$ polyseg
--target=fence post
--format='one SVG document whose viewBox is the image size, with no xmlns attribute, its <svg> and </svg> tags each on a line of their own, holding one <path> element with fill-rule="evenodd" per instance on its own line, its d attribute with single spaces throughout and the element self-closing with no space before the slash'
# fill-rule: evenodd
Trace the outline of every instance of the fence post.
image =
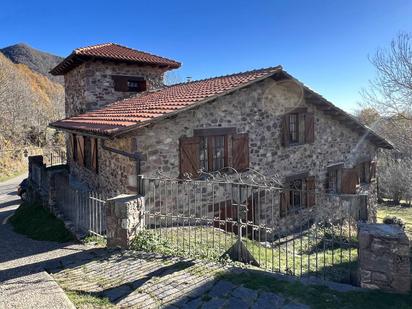
<svg viewBox="0 0 412 309">
<path fill-rule="evenodd" d="M 132 241 L 140 230 L 144 229 L 144 221 L 143 219 L 144 215 L 143 211 L 144 207 L 144 197 L 137 195 L 119 195 L 106 201 L 106 213 L 107 235 L 107 247 L 118 247 L 126 249 L 130 247 Z"/>
<path fill-rule="evenodd" d="M 367 288 L 378 289 L 401 293 L 408 293 L 410 290 L 411 279 L 409 254 L 409 240 L 402 228 L 396 225 L 378 224 L 371 224 L 361 223 L 359 226 L 359 260 L 360 282 L 361 287 Z"/>
</svg>

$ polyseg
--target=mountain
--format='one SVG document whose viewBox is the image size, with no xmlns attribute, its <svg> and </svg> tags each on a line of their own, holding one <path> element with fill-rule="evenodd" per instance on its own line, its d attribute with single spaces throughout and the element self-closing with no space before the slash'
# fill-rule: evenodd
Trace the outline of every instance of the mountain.
<svg viewBox="0 0 412 309">
<path fill-rule="evenodd" d="M 0 49 L 1 54 L 2 53 L 9 59 L 14 63 L 19 64 L 24 64 L 32 70 L 45 76 L 49 79 L 58 83 L 63 84 L 63 78 L 60 76 L 52 76 L 49 72 L 50 70 L 63 60 L 63 58 L 52 54 L 35 49 L 24 43 L 17 44 Z"/>
<path fill-rule="evenodd" d="M 49 78 L 47 71 L 58 61 L 59 57 L 37 51 L 27 46 L 23 48 L 14 46 L 2 49 L 13 55 L 15 61 L 12 61 L 0 52 L 0 149 L 4 147 L 5 143 L 17 145 L 42 144 L 46 143 L 47 127 L 49 122 L 59 119 L 64 117 L 64 89 L 63 84 Z M 36 70 L 30 68 L 35 66 Z M 38 72 L 41 69 L 43 73 Z M 18 59 L 19 63 L 15 63 Z"/>
</svg>

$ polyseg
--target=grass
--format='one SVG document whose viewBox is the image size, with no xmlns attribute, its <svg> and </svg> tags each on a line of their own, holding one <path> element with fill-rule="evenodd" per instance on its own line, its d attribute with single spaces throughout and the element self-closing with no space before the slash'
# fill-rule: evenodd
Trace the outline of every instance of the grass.
<svg viewBox="0 0 412 309">
<path fill-rule="evenodd" d="M 341 238 L 333 237 L 327 230 L 308 230 L 302 237 L 296 238 L 290 237 L 271 243 L 262 234 L 260 241 L 243 237 L 242 240 L 246 247 L 263 269 L 297 276 L 312 275 L 340 282 L 351 282 L 351 271 L 356 268 L 357 258 L 356 240 L 348 241 L 343 234 Z M 136 250 L 157 252 L 162 254 L 173 255 L 203 259 L 225 261 L 228 257 L 224 254 L 237 240 L 237 235 L 212 227 L 194 227 L 190 228 L 178 227 L 143 231 L 134 241 L 132 247 Z"/>
<path fill-rule="evenodd" d="M 0 175 L 0 182 L 4 182 L 15 177 L 22 175 L 23 173 L 27 172 L 27 166 L 22 166 L 21 169 L 14 171 L 13 171 L 9 173 Z"/>
<path fill-rule="evenodd" d="M 101 236 L 95 235 L 89 235 L 82 239 L 82 243 L 87 244 L 102 247 L 106 247 L 107 243 L 107 239 Z"/>
<path fill-rule="evenodd" d="M 376 309 L 385 308 L 395 308 L 399 309 L 406 308 L 411 308 L 412 300 L 412 293 L 403 295 L 399 294 L 387 293 L 380 291 L 360 291 L 340 292 L 331 289 L 325 286 L 315 285 L 305 285 L 297 281 L 284 281 L 278 280 L 272 276 L 253 272 L 245 272 L 240 274 L 228 273 L 221 273 L 218 277 L 232 282 L 238 285 L 243 285 L 251 289 L 258 290 L 262 290 L 281 294 L 286 297 L 292 300 L 309 305 L 312 308 L 327 309 L 340 308 L 372 308 Z"/>
<path fill-rule="evenodd" d="M 114 306 L 110 301 L 108 298 L 104 298 L 96 296 L 90 293 L 77 291 L 67 290 L 65 290 L 65 292 L 68 297 L 75 306 L 77 308 L 114 308 Z"/>
<path fill-rule="evenodd" d="M 59 242 L 61 243 L 71 241 L 75 239 L 71 233 L 65 228 L 64 223 L 39 204 L 22 203 L 15 213 L 10 219 L 10 222 L 13 226 L 15 231 L 36 240 L 51 241 Z"/>
<path fill-rule="evenodd" d="M 412 207 L 407 207 L 399 205 L 391 206 L 380 204 L 378 207 L 378 212 L 377 216 L 378 222 L 382 222 L 383 218 L 387 216 L 395 216 L 402 219 L 405 223 L 405 230 L 407 233 L 410 239 L 412 239 Z"/>
</svg>

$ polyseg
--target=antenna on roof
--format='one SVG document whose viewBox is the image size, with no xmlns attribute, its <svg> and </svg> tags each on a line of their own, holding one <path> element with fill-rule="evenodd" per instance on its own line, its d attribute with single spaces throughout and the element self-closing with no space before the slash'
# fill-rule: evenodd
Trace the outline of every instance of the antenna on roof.
<svg viewBox="0 0 412 309">
<path fill-rule="evenodd" d="M 193 79 L 191 78 L 193 77 L 189 76 L 187 77 L 186 78 L 186 82 L 189 82 Z"/>
</svg>

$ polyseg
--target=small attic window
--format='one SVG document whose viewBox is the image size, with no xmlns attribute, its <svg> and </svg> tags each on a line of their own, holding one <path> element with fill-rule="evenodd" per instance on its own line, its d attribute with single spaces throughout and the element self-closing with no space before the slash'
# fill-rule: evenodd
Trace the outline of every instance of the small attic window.
<svg viewBox="0 0 412 309">
<path fill-rule="evenodd" d="M 141 92 L 146 90 L 146 81 L 142 80 L 128 80 L 127 83 L 128 87 L 128 91 L 131 92 Z"/>
<path fill-rule="evenodd" d="M 114 83 L 114 89 L 115 91 L 124 92 L 141 92 L 146 91 L 147 87 L 146 82 L 143 77 L 125 76 L 114 75 L 112 76 Z"/>
</svg>

